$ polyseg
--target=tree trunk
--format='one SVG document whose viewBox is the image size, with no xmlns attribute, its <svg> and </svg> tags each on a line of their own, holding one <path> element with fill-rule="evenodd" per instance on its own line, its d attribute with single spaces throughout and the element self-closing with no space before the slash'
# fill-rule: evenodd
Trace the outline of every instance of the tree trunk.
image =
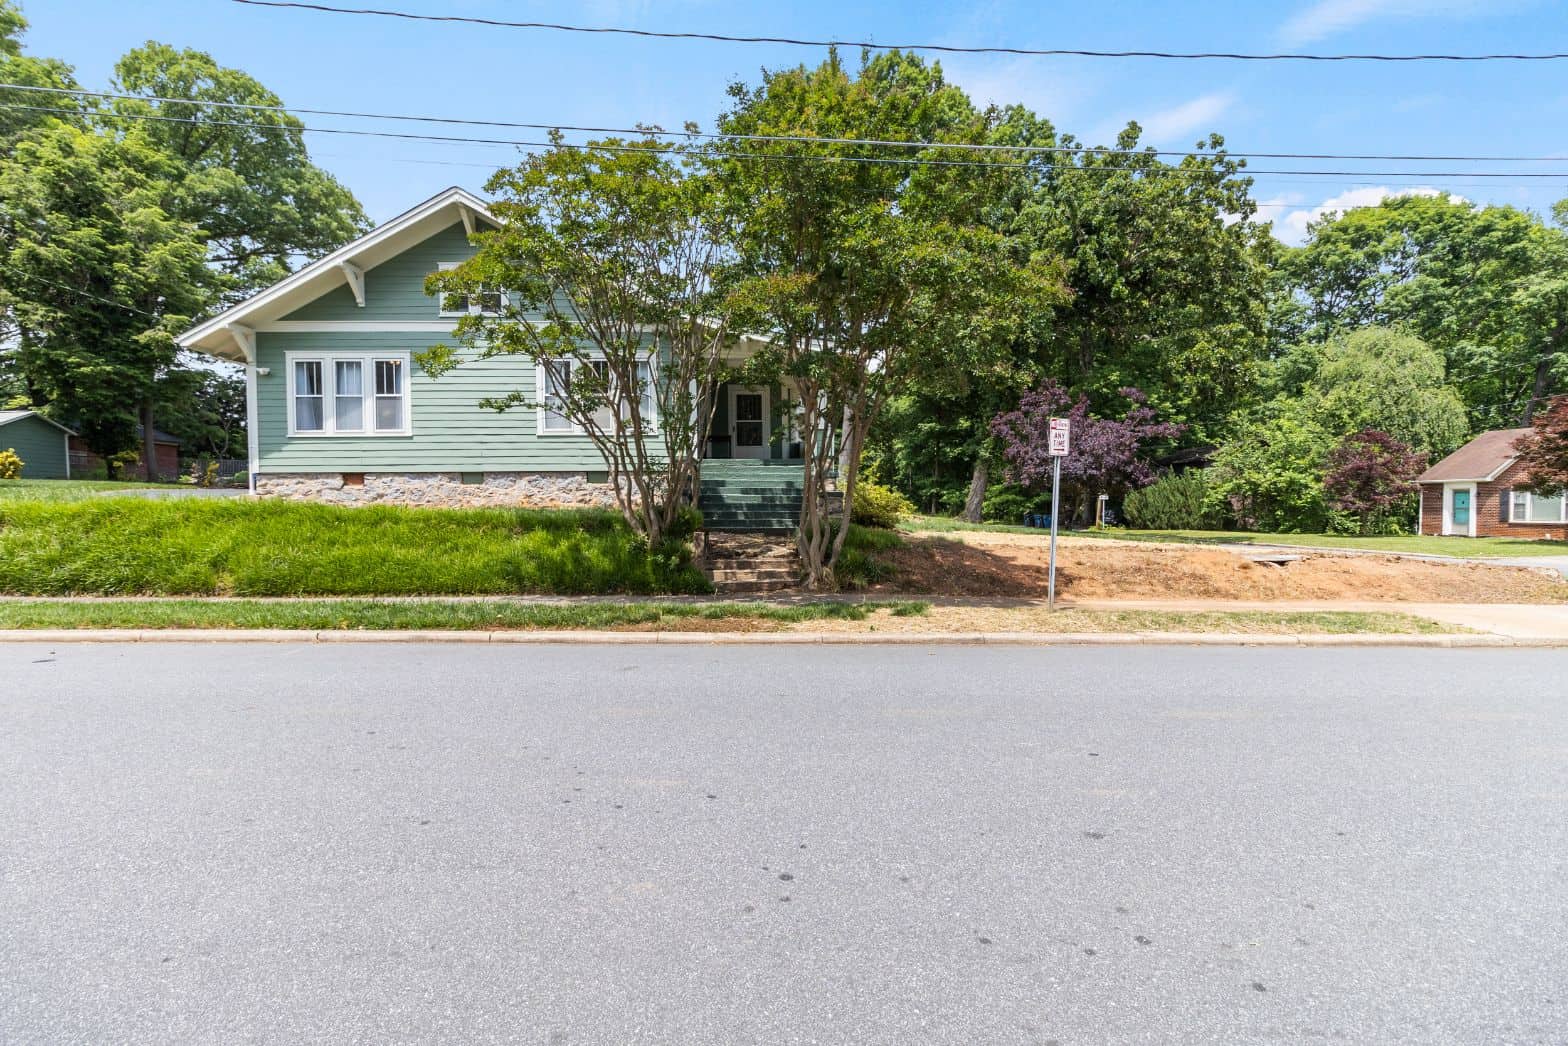
<svg viewBox="0 0 1568 1046">
<path fill-rule="evenodd" d="M 963 512 L 963 519 L 968 522 L 981 523 L 984 498 L 988 483 L 989 462 L 983 449 L 974 463 L 970 487 Z"/>
<path fill-rule="evenodd" d="M 1547 398 L 1552 366 L 1557 350 L 1557 343 L 1563 336 L 1568 325 L 1558 325 L 1549 337 L 1547 347 L 1538 358 L 1534 371 L 1530 398 L 1526 402 L 1521 418 L 1521 426 L 1530 426 L 1533 422 L 1533 416 L 1539 406 L 1543 404 Z"/>
<path fill-rule="evenodd" d="M 144 399 L 141 409 L 141 420 L 143 432 L 142 448 L 141 452 L 143 461 L 145 476 L 150 482 L 159 479 L 156 451 L 156 438 L 154 426 L 154 403 L 150 395 Z"/>
</svg>

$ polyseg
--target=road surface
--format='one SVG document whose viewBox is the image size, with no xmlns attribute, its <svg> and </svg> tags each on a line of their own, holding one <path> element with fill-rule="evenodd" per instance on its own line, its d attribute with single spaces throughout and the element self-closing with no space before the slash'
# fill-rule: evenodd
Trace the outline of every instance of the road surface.
<svg viewBox="0 0 1568 1046">
<path fill-rule="evenodd" d="M 1561 1043 L 1568 1032 L 1568 653 L 1557 651 L 870 648 L 66 645 L 0 645 L 0 1042 L 1045 1043 L 1329 1042 Z"/>
</svg>

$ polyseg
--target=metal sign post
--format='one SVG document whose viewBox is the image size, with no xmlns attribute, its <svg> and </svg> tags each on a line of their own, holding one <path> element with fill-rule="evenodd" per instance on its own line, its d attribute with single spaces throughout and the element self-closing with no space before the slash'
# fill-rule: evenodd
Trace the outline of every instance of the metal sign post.
<svg viewBox="0 0 1568 1046">
<path fill-rule="evenodd" d="M 1065 418 L 1050 418 L 1048 433 L 1048 452 L 1053 461 L 1051 516 L 1048 579 L 1048 608 L 1054 610 L 1056 581 L 1056 549 L 1060 504 L 1059 500 L 1061 461 L 1068 454 L 1070 445 L 1070 421 Z"/>
</svg>

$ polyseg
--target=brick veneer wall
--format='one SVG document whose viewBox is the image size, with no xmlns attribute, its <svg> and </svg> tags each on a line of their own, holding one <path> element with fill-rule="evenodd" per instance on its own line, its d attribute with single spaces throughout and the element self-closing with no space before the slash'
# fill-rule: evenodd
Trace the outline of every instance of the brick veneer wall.
<svg viewBox="0 0 1568 1046">
<path fill-rule="evenodd" d="M 1516 464 L 1511 466 L 1494 481 L 1476 483 L 1472 509 L 1475 516 L 1477 536 L 1535 539 L 1568 540 L 1568 523 L 1548 523 L 1504 522 L 1502 518 L 1502 492 L 1513 488 L 1522 478 L 1523 467 Z M 1421 529 L 1424 534 L 1441 535 L 1443 520 L 1443 483 L 1422 484 L 1422 506 Z"/>
</svg>

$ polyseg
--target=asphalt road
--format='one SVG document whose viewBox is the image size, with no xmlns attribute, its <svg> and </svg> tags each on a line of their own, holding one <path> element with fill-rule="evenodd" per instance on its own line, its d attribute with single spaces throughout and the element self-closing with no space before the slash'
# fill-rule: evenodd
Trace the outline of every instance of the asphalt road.
<svg viewBox="0 0 1568 1046">
<path fill-rule="evenodd" d="M 1560 1043 L 1568 1039 L 1568 653 L 1549 651 L 615 647 L 0 645 L 0 1042 L 1033 1043 Z"/>
</svg>

